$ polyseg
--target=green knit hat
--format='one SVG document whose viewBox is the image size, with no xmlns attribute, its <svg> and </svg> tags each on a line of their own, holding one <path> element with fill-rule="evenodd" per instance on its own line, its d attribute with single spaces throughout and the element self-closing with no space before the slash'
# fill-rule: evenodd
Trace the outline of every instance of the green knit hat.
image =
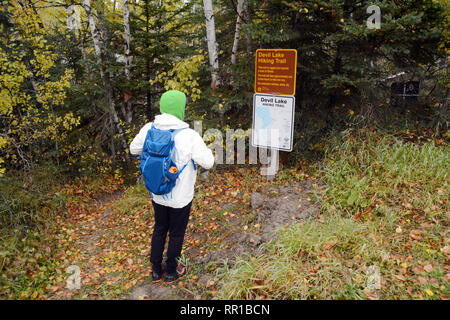
<svg viewBox="0 0 450 320">
<path fill-rule="evenodd" d="M 161 96 L 160 103 L 160 112 L 170 114 L 176 117 L 181 120 L 184 120 L 186 100 L 186 95 L 182 92 L 175 90 L 171 90 L 166 92 Z"/>
</svg>

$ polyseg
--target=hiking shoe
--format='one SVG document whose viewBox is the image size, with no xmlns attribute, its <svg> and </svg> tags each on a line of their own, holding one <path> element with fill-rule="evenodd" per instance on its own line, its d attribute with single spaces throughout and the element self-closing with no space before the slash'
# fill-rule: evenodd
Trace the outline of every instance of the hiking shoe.
<svg viewBox="0 0 450 320">
<path fill-rule="evenodd" d="M 178 265 L 176 269 L 176 272 L 172 274 L 168 273 L 166 275 L 164 279 L 165 282 L 169 284 L 172 283 L 181 278 L 187 273 L 187 269 L 185 266 L 179 265 Z"/>
<path fill-rule="evenodd" d="M 165 274 L 164 269 L 161 269 L 163 270 L 159 273 L 154 271 L 152 271 L 152 283 L 159 283 L 164 276 Z"/>
</svg>

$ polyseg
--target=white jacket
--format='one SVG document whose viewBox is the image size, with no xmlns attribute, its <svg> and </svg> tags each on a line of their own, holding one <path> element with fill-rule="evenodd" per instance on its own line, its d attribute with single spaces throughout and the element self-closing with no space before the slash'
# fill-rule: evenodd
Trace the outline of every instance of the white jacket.
<svg viewBox="0 0 450 320">
<path fill-rule="evenodd" d="M 172 190 L 172 194 L 167 195 L 166 201 L 161 195 L 152 194 L 155 202 L 162 205 L 180 209 L 193 200 L 194 192 L 194 188 L 197 176 L 191 160 L 194 160 L 196 164 L 201 166 L 206 169 L 210 169 L 214 163 L 214 157 L 211 150 L 205 144 L 203 140 L 197 132 L 189 128 L 189 124 L 172 115 L 163 113 L 155 117 L 154 124 L 155 128 L 162 130 L 177 129 L 187 128 L 178 133 L 174 138 L 175 146 L 177 152 L 174 152 L 173 160 L 180 170 L 188 162 L 186 167 L 181 173 L 178 178 L 175 186 Z M 130 144 L 130 153 L 134 155 L 141 155 L 147 132 L 152 127 L 152 121 L 144 126 Z"/>
</svg>

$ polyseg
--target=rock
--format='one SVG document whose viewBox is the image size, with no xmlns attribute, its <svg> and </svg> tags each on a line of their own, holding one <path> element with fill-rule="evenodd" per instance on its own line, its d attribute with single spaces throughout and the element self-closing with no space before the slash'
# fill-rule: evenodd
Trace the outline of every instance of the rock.
<svg viewBox="0 0 450 320">
<path fill-rule="evenodd" d="M 214 250 L 216 251 L 211 251 L 207 253 L 204 257 L 199 257 L 195 260 L 204 265 L 205 265 L 209 263 L 210 262 L 221 260 L 221 259 L 224 255 L 224 251 L 227 251 L 225 250 Z"/>
<path fill-rule="evenodd" d="M 211 282 L 213 278 L 212 276 L 207 274 L 203 274 L 198 280 L 198 283 L 204 287 L 207 287 L 210 282 Z"/>
<path fill-rule="evenodd" d="M 208 253 L 204 256 L 203 257 L 199 257 L 198 262 L 202 263 L 200 264 L 205 264 L 209 263 L 209 262 L 211 259 L 211 254 L 210 252 Z"/>
<path fill-rule="evenodd" d="M 237 227 L 239 224 L 240 226 L 241 220 L 238 215 L 236 215 L 232 217 L 228 222 L 230 226 Z"/>
<path fill-rule="evenodd" d="M 235 206 L 231 203 L 225 203 L 222 207 L 222 209 L 229 209 L 234 207 Z"/>
<path fill-rule="evenodd" d="M 262 237 L 258 235 L 252 234 L 251 233 L 248 237 L 248 240 L 251 245 L 258 246 L 262 241 Z"/>
<path fill-rule="evenodd" d="M 263 223 L 266 219 L 267 220 L 270 215 L 271 211 L 263 209 L 264 210 L 259 211 L 257 214 L 256 218 L 256 222 L 259 224 Z"/>
<path fill-rule="evenodd" d="M 252 209 L 256 209 L 261 207 L 264 203 L 264 198 L 260 193 L 254 192 L 251 194 L 251 198 L 250 200 Z"/>
<path fill-rule="evenodd" d="M 202 181 L 209 181 L 209 171 L 207 170 L 202 170 L 204 169 L 200 170 L 199 176 L 199 180 Z"/>
<path fill-rule="evenodd" d="M 278 187 L 269 185 L 269 186 L 264 187 L 261 189 L 265 192 L 274 193 L 278 194 L 279 192 L 279 191 Z"/>
<path fill-rule="evenodd" d="M 132 290 L 131 299 L 136 300 L 144 300 L 148 299 L 153 300 L 171 300 L 176 298 L 176 294 L 174 289 L 166 286 L 159 286 L 151 283 L 143 285 L 136 287 Z"/>
</svg>

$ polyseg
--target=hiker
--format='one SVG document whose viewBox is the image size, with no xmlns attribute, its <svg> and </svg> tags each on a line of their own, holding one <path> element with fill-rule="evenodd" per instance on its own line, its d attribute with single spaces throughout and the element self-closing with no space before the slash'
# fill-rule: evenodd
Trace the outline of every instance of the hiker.
<svg viewBox="0 0 450 320">
<path fill-rule="evenodd" d="M 143 150 L 148 132 L 150 139 L 156 139 L 170 133 L 174 145 L 171 165 L 167 173 L 149 172 L 145 181 L 146 187 L 155 191 L 150 193 L 155 215 L 155 224 L 151 244 L 150 262 L 152 263 L 152 283 L 160 282 L 163 277 L 166 283 L 172 283 L 187 273 L 187 266 L 178 265 L 177 260 L 181 254 L 182 246 L 187 225 L 194 193 L 194 187 L 197 175 L 196 164 L 210 170 L 214 163 L 214 157 L 211 150 L 206 146 L 202 138 L 196 131 L 192 130 L 184 120 L 186 100 L 185 94 L 176 90 L 169 90 L 162 95 L 160 101 L 160 114 L 156 116 L 153 123 L 147 123 L 130 144 L 130 154 L 145 156 L 147 150 Z M 178 175 L 170 192 L 163 194 L 170 186 L 165 189 L 161 185 L 156 186 L 162 173 L 164 181 L 168 181 L 167 176 Z M 169 239 L 165 270 L 162 266 L 162 259 L 166 238 L 169 231 Z M 145 178 L 146 170 L 153 170 L 144 167 L 143 160 L 142 158 L 140 168 Z M 160 160 L 155 157 L 155 162 Z M 164 190 L 159 192 L 154 190 Z"/>
</svg>

